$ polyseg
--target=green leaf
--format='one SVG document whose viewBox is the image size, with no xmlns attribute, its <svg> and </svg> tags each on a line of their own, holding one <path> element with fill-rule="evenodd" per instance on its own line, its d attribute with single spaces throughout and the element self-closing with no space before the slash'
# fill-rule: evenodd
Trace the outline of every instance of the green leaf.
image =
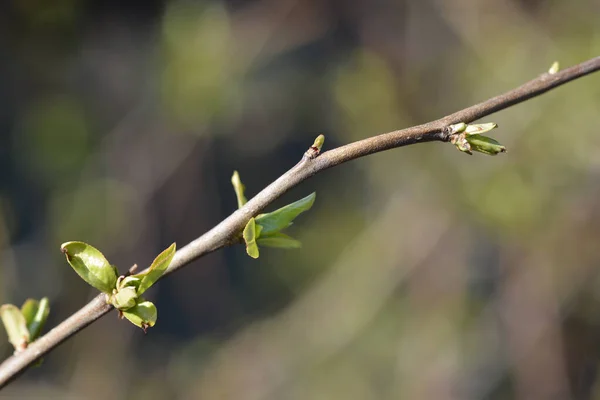
<svg viewBox="0 0 600 400">
<path fill-rule="evenodd" d="M 37 313 L 37 311 L 39 307 L 39 301 L 31 298 L 28 298 L 24 303 L 21 308 L 21 312 L 25 319 L 27 327 L 33 321 Z"/>
<path fill-rule="evenodd" d="M 498 127 L 499 126 L 495 123 L 485 123 L 481 124 L 477 124 L 469 125 L 466 127 L 465 134 L 466 135 L 482 134 L 490 131 Z"/>
<path fill-rule="evenodd" d="M 275 232 L 277 232 L 289 226 L 292 222 L 299 214 L 308 210 L 312 207 L 316 197 L 316 193 L 314 192 L 304 198 L 283 207 L 273 212 L 265 214 L 261 214 L 256 217 L 256 223 L 262 227 L 262 235 L 267 236 Z"/>
<path fill-rule="evenodd" d="M 127 286 L 116 290 L 115 294 L 111 295 L 109 299 L 109 303 L 113 305 L 116 309 L 121 310 L 128 309 L 135 306 L 138 295 L 135 287 L 131 286 Z"/>
<path fill-rule="evenodd" d="M 92 246 L 83 242 L 71 241 L 62 244 L 61 250 L 66 256 L 67 261 L 80 276 L 83 279 L 89 284 L 99 290 L 106 293 L 111 294 L 116 285 L 117 279 L 117 273 L 116 268 L 107 261 L 101 252 Z"/>
<path fill-rule="evenodd" d="M 496 155 L 499 153 L 506 152 L 506 148 L 494 139 L 489 137 L 475 134 L 467 136 L 466 139 L 470 146 L 471 150 L 480 152 L 485 154 L 492 155 Z"/>
<path fill-rule="evenodd" d="M 265 237 L 262 236 L 257 240 L 257 244 L 261 246 L 286 249 L 293 249 L 301 247 L 301 242 L 283 233 L 279 232 L 277 232 Z"/>
<path fill-rule="evenodd" d="M 146 291 L 150 287 L 161 277 L 170 264 L 176 252 L 176 244 L 174 243 L 158 255 L 152 263 L 148 271 L 140 274 L 133 275 L 133 277 L 141 279 L 141 281 L 137 290 L 137 294 L 140 295 Z"/>
<path fill-rule="evenodd" d="M 30 342 L 33 342 L 39 335 L 48 317 L 50 310 L 49 301 L 47 297 L 44 297 L 38 302 L 32 299 L 28 299 L 22 307 L 22 311 L 25 318 L 27 327 L 30 334 Z M 31 318 L 29 314 L 32 310 L 27 304 L 31 301 L 36 302 L 35 314 Z"/>
<path fill-rule="evenodd" d="M 239 208 L 246 204 L 247 200 L 244 194 L 245 188 L 241 181 L 238 171 L 234 171 L 231 180 L 237 199 L 238 207 Z"/>
<path fill-rule="evenodd" d="M 122 315 L 135 325 L 141 328 L 146 332 L 146 329 L 155 325 L 157 318 L 157 310 L 152 302 L 141 299 L 142 301 L 137 304 L 133 307 L 122 311 Z"/>
<path fill-rule="evenodd" d="M 257 237 L 260 233 L 261 228 L 259 227 L 257 234 L 257 227 L 254 218 L 251 218 L 244 228 L 243 234 L 243 238 L 246 244 L 246 248 L 247 254 L 251 257 L 255 259 L 259 257 L 259 250 L 256 241 Z"/>
<path fill-rule="evenodd" d="M 30 334 L 27 328 L 25 318 L 19 309 L 15 306 L 11 304 L 5 304 L 0 307 L 0 316 L 6 330 L 9 341 L 14 347 L 16 353 L 25 349 L 30 341 Z"/>
<path fill-rule="evenodd" d="M 134 276 L 126 276 L 128 277 L 123 277 L 118 279 L 117 285 L 117 289 L 120 289 L 126 287 L 133 287 L 137 290 L 140 285 L 141 281 L 142 280 L 138 277 Z"/>
</svg>

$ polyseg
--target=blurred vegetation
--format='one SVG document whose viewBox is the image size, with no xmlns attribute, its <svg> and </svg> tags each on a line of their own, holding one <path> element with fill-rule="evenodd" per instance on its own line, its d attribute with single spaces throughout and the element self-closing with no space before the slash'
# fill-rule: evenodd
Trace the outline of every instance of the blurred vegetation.
<svg viewBox="0 0 600 400">
<path fill-rule="evenodd" d="M 161 399 L 166 398 L 241 399 L 470 399 L 599 398 L 600 238 L 600 137 L 597 132 L 600 76 L 592 75 L 491 117 L 499 126 L 494 135 L 509 151 L 496 157 L 462 155 L 451 144 L 423 144 L 371 156 L 320 174 L 275 202 L 273 210 L 317 190 L 319 195 L 312 210 L 288 230 L 304 244 L 300 250 L 261 249 L 260 260 L 249 259 L 242 245 L 209 255 L 154 286 L 147 294 L 161 311 L 156 325 L 147 335 L 114 316 L 103 318 L 49 355 L 41 367 L 28 371 L 1 394 L 11 398 Z M 27 298 L 49 297 L 52 309 L 47 330 L 81 307 L 93 294 L 64 261 L 58 246 L 72 239 L 94 244 L 123 271 L 134 262 L 145 268 L 172 241 L 182 247 L 238 208 L 229 180 L 234 169 L 243 176 L 249 198 L 297 162 L 319 133 L 327 135 L 324 149 L 434 119 L 512 88 L 546 71 L 556 59 L 565 67 L 600 54 L 599 3 L 592 0 L 574 2 L 521 0 L 447 2 L 435 0 L 317 2 L 297 0 L 128 2 L 66 0 L 55 2 L 13 0 L 0 3 L 0 302 L 20 304 Z M 2 352 L 7 357 L 13 349 L 5 339 Z"/>
</svg>

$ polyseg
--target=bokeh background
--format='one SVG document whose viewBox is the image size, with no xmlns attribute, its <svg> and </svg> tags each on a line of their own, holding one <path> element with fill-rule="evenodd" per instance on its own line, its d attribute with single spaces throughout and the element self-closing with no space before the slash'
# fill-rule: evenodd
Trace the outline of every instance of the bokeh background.
<svg viewBox="0 0 600 400">
<path fill-rule="evenodd" d="M 0 393 L 1 398 L 175 399 L 600 399 L 600 112 L 600 75 L 592 75 L 485 119 L 500 124 L 494 136 L 509 148 L 507 155 L 467 157 L 447 143 L 422 144 L 374 155 L 325 171 L 284 195 L 269 211 L 316 191 L 317 202 L 288 232 L 304 242 L 300 251 L 263 250 L 258 260 L 249 259 L 241 245 L 203 257 L 157 285 L 148 293 L 159 309 L 158 324 L 145 335 L 112 312 L 55 350 L 39 368 L 31 369 Z M 123 271 L 135 262 L 144 267 L 174 240 L 180 247 L 207 231 L 237 207 L 229 177 L 238 169 L 250 197 L 296 163 L 319 133 L 327 135 L 324 150 L 366 137 L 432 120 L 510 89 L 546 71 L 556 59 L 565 67 L 600 54 L 599 3 L 595 0 L 561 1 L 517 0 L 364 0 L 148 1 L 7 0 L 0 3 L 0 302 L 20 304 L 28 297 L 49 296 L 52 308 L 47 330 L 84 305 L 95 294 L 68 266 L 58 248 L 63 241 L 83 240 L 96 246 Z M 13 350 L 3 338 L 0 352 L 7 358 Z"/>
</svg>

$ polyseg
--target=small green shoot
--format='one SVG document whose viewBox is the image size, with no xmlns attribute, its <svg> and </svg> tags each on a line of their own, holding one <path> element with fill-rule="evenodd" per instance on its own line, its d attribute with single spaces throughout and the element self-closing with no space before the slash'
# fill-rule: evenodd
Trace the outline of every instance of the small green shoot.
<svg viewBox="0 0 600 400">
<path fill-rule="evenodd" d="M 464 152 L 471 155 L 473 151 L 489 155 L 496 155 L 500 153 L 506 152 L 506 148 L 494 139 L 483 135 L 482 134 L 497 128 L 497 124 L 493 123 L 489 123 L 468 125 L 463 122 L 449 126 L 450 138 L 450 142 L 456 146 L 459 151 Z"/>
<path fill-rule="evenodd" d="M 259 257 L 259 245 L 261 246 L 285 249 L 295 249 L 301 247 L 300 241 L 296 240 L 280 231 L 292 225 L 294 219 L 304 212 L 309 210 L 314 203 L 317 194 L 313 193 L 305 197 L 270 213 L 264 213 L 250 219 L 244 228 L 242 233 L 242 237 L 246 245 L 246 251 L 249 256 L 255 259 Z M 244 187 L 236 170 L 232 177 L 232 184 L 238 200 L 238 206 L 242 206 L 245 201 L 243 192 Z M 324 139 L 322 134 L 315 141 L 314 146 L 316 151 L 319 151 Z"/>
<path fill-rule="evenodd" d="M 257 226 L 254 218 L 251 218 L 244 228 L 243 233 L 243 238 L 246 244 L 246 251 L 249 256 L 255 259 L 259 257 L 259 250 L 257 245 L 256 240 L 260 233 L 257 233 Z"/>
<path fill-rule="evenodd" d="M 49 314 L 49 303 L 48 298 L 43 298 L 39 301 L 32 299 L 27 299 L 21 309 L 11 304 L 5 304 L 0 307 L 0 315 L 8 336 L 9 341 L 15 349 L 15 354 L 24 350 L 27 346 L 38 338 Z"/>
<path fill-rule="evenodd" d="M 240 208 L 244 205 L 246 204 L 247 200 L 244 194 L 245 188 L 240 179 L 238 171 L 234 171 L 233 176 L 232 174 L 231 182 L 234 188 L 235 193 L 237 198 L 238 208 Z"/>
</svg>

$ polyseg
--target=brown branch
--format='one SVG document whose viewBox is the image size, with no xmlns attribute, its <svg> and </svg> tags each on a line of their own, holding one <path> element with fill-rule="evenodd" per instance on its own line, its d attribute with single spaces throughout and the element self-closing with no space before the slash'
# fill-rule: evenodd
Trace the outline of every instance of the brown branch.
<svg viewBox="0 0 600 400">
<path fill-rule="evenodd" d="M 510 91 L 442 118 L 425 124 L 383 134 L 345 145 L 323 153 L 314 158 L 305 156 L 293 167 L 247 202 L 245 206 L 236 211 L 212 229 L 178 251 L 165 275 L 175 271 L 204 255 L 230 244 L 244 227 L 248 220 L 290 189 L 319 172 L 357 158 L 378 152 L 421 142 L 440 141 L 449 141 L 448 126 L 460 122 L 468 123 L 527 100 L 566 83 L 596 71 L 600 70 L 600 56 L 582 63 L 553 74 L 546 73 Z M 0 389 L 38 359 L 81 330 L 110 311 L 113 307 L 106 304 L 103 293 L 18 354 L 10 357 L 0 365 Z"/>
</svg>

